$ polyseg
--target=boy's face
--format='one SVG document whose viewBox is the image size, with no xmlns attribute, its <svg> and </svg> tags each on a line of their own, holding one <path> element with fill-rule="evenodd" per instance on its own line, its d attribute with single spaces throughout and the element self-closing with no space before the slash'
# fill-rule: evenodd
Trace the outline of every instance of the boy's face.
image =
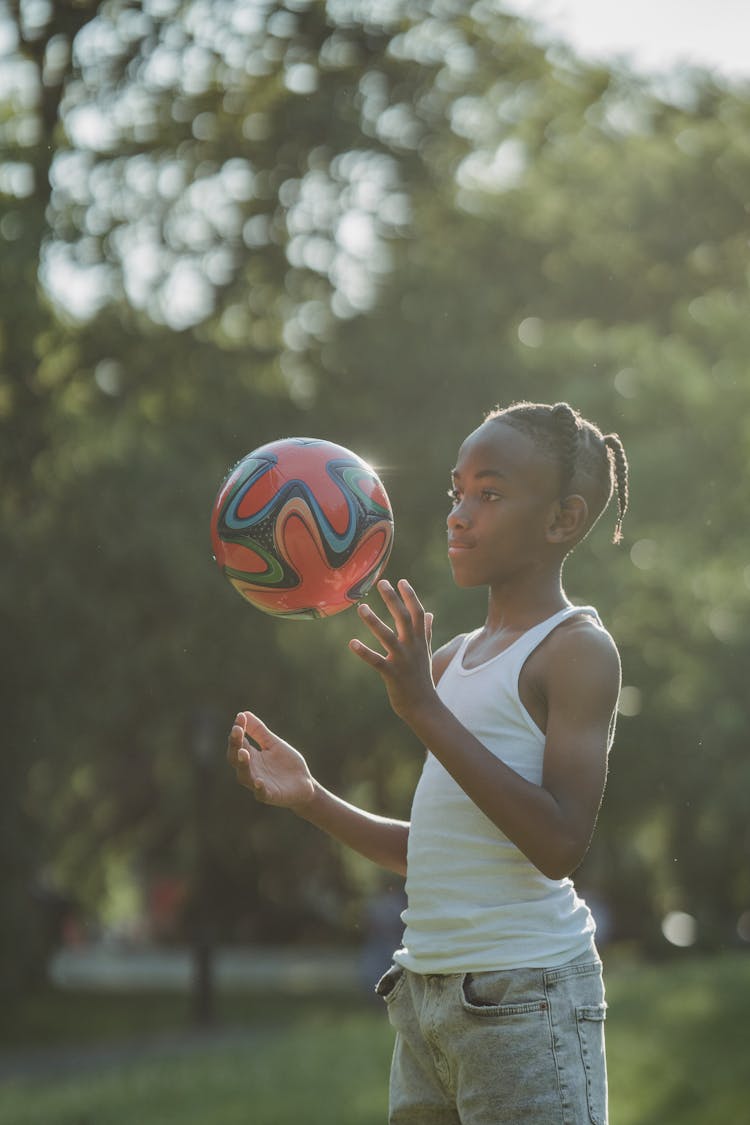
<svg viewBox="0 0 750 1125">
<path fill-rule="evenodd" d="M 460 449 L 453 475 L 452 507 L 447 520 L 450 563 L 456 584 L 467 587 L 503 583 L 517 576 L 528 576 L 530 567 L 537 573 L 555 561 L 547 535 L 559 496 L 559 469 L 553 460 L 545 455 L 528 435 L 502 421 L 487 421 L 467 437 Z"/>
</svg>

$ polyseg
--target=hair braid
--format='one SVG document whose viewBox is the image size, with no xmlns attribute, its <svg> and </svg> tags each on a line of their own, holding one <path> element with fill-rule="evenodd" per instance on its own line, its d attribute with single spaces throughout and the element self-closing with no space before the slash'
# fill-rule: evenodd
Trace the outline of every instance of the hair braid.
<svg viewBox="0 0 750 1125">
<path fill-rule="evenodd" d="M 604 444 L 607 450 L 614 473 L 615 488 L 617 499 L 618 512 L 613 541 L 618 544 L 622 538 L 622 522 L 628 507 L 629 497 L 629 468 L 628 463 L 622 442 L 617 434 L 612 433 L 603 437 Z"/>
<path fill-rule="evenodd" d="M 554 405 L 550 411 L 550 417 L 557 429 L 559 437 L 560 453 L 561 482 L 560 486 L 561 496 L 564 497 L 575 475 L 576 463 L 579 450 L 580 424 L 580 416 L 567 403 L 561 402 Z"/>
<path fill-rule="evenodd" d="M 497 406 L 487 414 L 485 420 L 504 422 L 526 433 L 557 462 L 560 475 L 560 498 L 564 499 L 570 490 L 582 493 L 589 506 L 590 518 L 586 533 L 599 518 L 615 492 L 618 510 L 613 542 L 621 542 L 623 519 L 628 507 L 628 463 L 622 443 L 617 434 L 603 435 L 600 429 L 567 403 L 547 404 L 520 401 L 503 408 Z"/>
</svg>

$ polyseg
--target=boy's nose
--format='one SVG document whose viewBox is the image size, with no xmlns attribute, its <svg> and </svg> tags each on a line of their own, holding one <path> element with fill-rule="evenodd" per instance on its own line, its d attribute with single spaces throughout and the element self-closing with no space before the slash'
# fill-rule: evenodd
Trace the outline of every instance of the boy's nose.
<svg viewBox="0 0 750 1125">
<path fill-rule="evenodd" d="M 471 523 L 462 501 L 454 506 L 449 513 L 447 519 L 447 526 L 449 529 L 453 528 L 466 527 Z"/>
</svg>

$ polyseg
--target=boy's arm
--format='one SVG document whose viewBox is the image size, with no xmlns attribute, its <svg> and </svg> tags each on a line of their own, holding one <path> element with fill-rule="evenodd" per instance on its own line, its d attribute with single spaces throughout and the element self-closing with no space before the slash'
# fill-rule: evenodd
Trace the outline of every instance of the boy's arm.
<svg viewBox="0 0 750 1125">
<path fill-rule="evenodd" d="M 594 828 L 606 778 L 608 747 L 620 680 L 619 657 L 608 633 L 589 622 L 574 623 L 547 638 L 540 679 L 547 705 L 547 725 L 542 786 L 530 783 L 500 760 L 469 732 L 440 700 L 425 675 L 423 610 L 412 589 L 405 583 L 398 588 L 403 601 L 386 588 L 384 596 L 396 622 L 392 630 L 366 611 L 361 615 L 387 650 L 384 658 L 358 644 L 354 650 L 383 675 L 393 707 L 487 817 L 547 876 L 556 879 L 567 876 L 579 865 L 587 849 Z"/>
<path fill-rule="evenodd" d="M 238 715 L 229 735 L 227 758 L 236 775 L 238 782 L 250 790 L 259 802 L 288 809 L 379 865 L 400 875 L 405 875 L 407 844 L 409 827 L 408 823 L 383 818 L 351 805 L 324 789 L 312 776 L 302 754 L 276 735 L 252 712 L 243 712 Z"/>
<path fill-rule="evenodd" d="M 309 804 L 295 810 L 300 816 L 379 865 L 402 876 L 406 876 L 409 823 L 380 817 L 350 805 L 324 789 L 315 782 L 316 791 L 313 799 Z M 458 637 L 435 653 L 432 659 L 432 674 L 436 683 L 450 661 L 462 638 Z"/>
<path fill-rule="evenodd" d="M 487 750 L 442 704 L 422 708 L 404 719 L 487 817 L 549 878 L 560 879 L 572 873 L 585 856 L 594 828 L 606 780 L 609 735 L 619 687 L 619 659 L 608 635 L 594 636 L 589 628 L 565 630 L 564 637 L 556 638 L 555 653 L 548 652 L 546 686 L 548 714 L 542 786 L 530 783 Z"/>
<path fill-rule="evenodd" d="M 621 679 L 620 659 L 614 641 L 603 628 L 586 619 L 579 619 L 554 632 L 539 655 L 543 674 L 542 685 L 547 702 L 547 716 L 542 786 L 555 800 L 556 829 L 563 837 L 556 845 L 563 875 L 572 873 L 584 858 L 593 834 L 606 783 L 609 750 L 612 744 Z"/>
<path fill-rule="evenodd" d="M 316 783 L 314 797 L 308 804 L 295 810 L 299 816 L 316 826 L 341 843 L 346 845 L 380 866 L 401 876 L 406 876 L 409 823 L 381 817 L 349 804 Z"/>
</svg>

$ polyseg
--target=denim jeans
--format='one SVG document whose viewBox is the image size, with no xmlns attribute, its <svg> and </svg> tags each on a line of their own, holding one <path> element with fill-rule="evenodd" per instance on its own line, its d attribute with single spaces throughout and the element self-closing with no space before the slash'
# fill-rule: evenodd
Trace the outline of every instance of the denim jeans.
<svg viewBox="0 0 750 1125">
<path fill-rule="evenodd" d="M 556 969 L 525 969 L 472 974 L 420 975 L 395 965 L 379 980 L 376 990 L 384 999 L 396 1036 L 390 1082 L 389 1125 L 607 1125 L 607 1086 L 604 1041 L 605 1004 L 601 962 L 589 953 Z"/>
</svg>

